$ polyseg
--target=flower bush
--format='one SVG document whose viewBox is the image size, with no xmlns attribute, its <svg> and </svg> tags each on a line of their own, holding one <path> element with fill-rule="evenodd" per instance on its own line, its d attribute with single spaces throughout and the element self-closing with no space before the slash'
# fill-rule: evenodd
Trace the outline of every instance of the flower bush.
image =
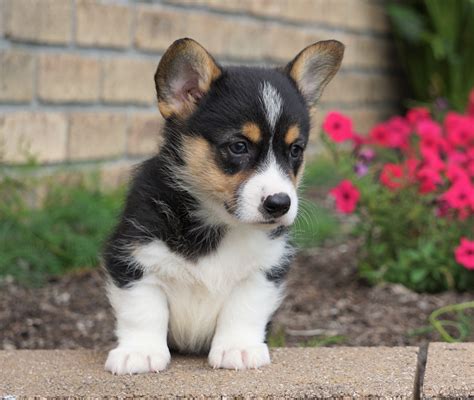
<svg viewBox="0 0 474 400">
<path fill-rule="evenodd" d="M 360 274 L 371 282 L 386 281 L 397 282 L 418 291 L 436 292 L 448 289 L 467 290 L 474 289 L 474 89 L 470 96 L 470 103 L 464 115 L 450 111 L 443 115 L 433 116 L 428 109 L 423 107 L 410 109 L 404 117 L 397 116 L 375 126 L 367 135 L 363 136 L 354 132 L 351 119 L 337 112 L 328 113 L 323 125 L 324 141 L 334 156 L 336 167 L 345 179 L 330 192 L 340 213 L 357 213 L 356 232 L 364 238 L 360 256 Z"/>
</svg>

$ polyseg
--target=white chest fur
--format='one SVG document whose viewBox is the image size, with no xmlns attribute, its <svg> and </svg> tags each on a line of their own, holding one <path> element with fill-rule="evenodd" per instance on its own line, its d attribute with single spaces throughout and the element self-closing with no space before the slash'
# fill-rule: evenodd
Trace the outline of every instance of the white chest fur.
<svg viewBox="0 0 474 400">
<path fill-rule="evenodd" d="M 271 240 L 266 232 L 247 227 L 243 227 L 227 232 L 217 249 L 193 263 L 170 251 L 164 242 L 157 240 L 137 248 L 134 253 L 135 258 L 144 268 L 144 279 L 160 286 L 166 294 L 169 308 L 169 341 L 181 350 L 202 349 L 209 347 L 219 314 L 223 304 L 237 285 L 259 272 L 264 272 L 280 264 L 288 251 L 285 237 Z"/>
</svg>

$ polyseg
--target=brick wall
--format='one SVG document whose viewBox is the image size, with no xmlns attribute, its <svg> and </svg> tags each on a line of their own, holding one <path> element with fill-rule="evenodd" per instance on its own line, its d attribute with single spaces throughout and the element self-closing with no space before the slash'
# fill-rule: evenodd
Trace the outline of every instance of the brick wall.
<svg viewBox="0 0 474 400">
<path fill-rule="evenodd" d="M 160 1 L 38 0 L 0 0 L 0 156 L 5 165 L 21 164 L 32 154 L 49 172 L 63 166 L 85 168 L 100 166 L 108 180 L 123 172 L 133 163 L 153 153 L 159 139 L 159 129 L 162 121 L 156 108 L 153 75 L 160 56 L 174 39 L 186 36 L 195 38 L 224 64 L 273 65 L 286 63 L 301 49 L 314 41 L 333 38 L 346 43 L 346 54 L 342 70 L 328 88 L 321 101 L 319 118 L 325 110 L 338 109 L 352 116 L 359 130 L 366 130 L 373 122 L 393 113 L 399 99 L 399 82 L 382 2 L 375 0 L 164 0 Z"/>
</svg>

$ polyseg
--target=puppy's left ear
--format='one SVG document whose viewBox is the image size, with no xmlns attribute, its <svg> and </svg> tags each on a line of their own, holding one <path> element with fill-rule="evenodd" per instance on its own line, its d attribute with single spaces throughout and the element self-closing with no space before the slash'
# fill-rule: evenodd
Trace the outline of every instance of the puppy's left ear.
<svg viewBox="0 0 474 400">
<path fill-rule="evenodd" d="M 338 70 L 342 62 L 344 51 L 344 45 L 338 41 L 332 40 L 316 42 L 302 50 L 285 68 L 286 73 L 294 80 L 310 107 L 314 106 L 319 99 L 324 89 Z"/>
<path fill-rule="evenodd" d="M 192 39 L 186 38 L 177 40 L 170 46 L 162 57 L 155 73 L 155 84 L 157 93 L 159 109 L 164 118 L 176 117 L 182 119 L 190 116 L 197 106 L 201 98 L 207 93 L 213 81 L 221 75 L 222 71 L 209 53 L 198 43 Z"/>
</svg>

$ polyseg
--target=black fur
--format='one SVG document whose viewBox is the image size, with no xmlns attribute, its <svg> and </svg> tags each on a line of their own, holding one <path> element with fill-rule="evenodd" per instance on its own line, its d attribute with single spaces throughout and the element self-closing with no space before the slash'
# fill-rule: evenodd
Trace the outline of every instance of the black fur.
<svg viewBox="0 0 474 400">
<path fill-rule="evenodd" d="M 166 121 L 164 132 L 164 142 L 159 154 L 143 163 L 136 172 L 120 221 L 105 247 L 104 252 L 105 267 L 116 285 L 123 287 L 142 277 L 141 267 L 131 262 L 131 253 L 136 245 L 159 239 L 166 243 L 170 249 L 191 261 L 195 261 L 215 250 L 226 233 L 226 225 L 210 226 L 195 216 L 194 212 L 202 206 L 190 190 L 178 186 L 170 168 L 183 165 L 182 150 L 182 139 L 187 136 L 201 136 L 210 143 L 216 164 L 229 176 L 243 170 L 258 170 L 272 145 L 277 161 L 283 170 L 295 174 L 302 165 L 302 157 L 295 158 L 290 156 L 288 146 L 284 141 L 284 136 L 290 126 L 297 124 L 300 131 L 299 145 L 304 149 L 307 143 L 309 128 L 309 114 L 305 101 L 293 82 L 284 72 L 272 69 L 233 67 L 222 70 L 222 75 L 212 84 L 208 93 L 201 99 L 195 112 L 185 122 L 172 117 Z M 271 134 L 260 99 L 261 83 L 267 81 L 277 89 L 283 99 L 283 111 L 274 132 L 272 144 L 270 140 Z M 236 157 L 229 153 L 229 144 L 236 140 L 242 140 L 240 130 L 245 122 L 255 122 L 261 130 L 263 138 L 259 145 L 253 145 L 245 157 Z M 267 273 L 267 278 L 278 284 L 284 279 L 289 266 L 289 260 L 287 265 L 281 266 Z M 286 229 L 277 228 L 269 235 L 272 239 L 286 233 Z"/>
<path fill-rule="evenodd" d="M 245 169 L 256 169 L 266 157 L 271 146 L 273 145 L 277 159 L 283 170 L 297 172 L 301 165 L 302 159 L 294 160 L 289 157 L 289 150 L 284 141 L 284 135 L 292 125 L 297 124 L 301 132 L 299 143 L 303 149 L 306 145 L 310 126 L 308 109 L 302 96 L 298 91 L 293 81 L 286 75 L 279 71 L 271 69 L 243 67 L 231 67 L 224 70 L 222 75 L 211 87 L 210 91 L 201 101 L 199 108 L 188 120 L 187 127 L 189 134 L 202 136 L 215 146 L 217 160 L 222 169 L 230 175 Z M 234 159 L 227 153 L 227 147 L 231 142 L 241 138 L 238 133 L 245 122 L 255 122 L 263 133 L 263 139 L 260 145 L 251 147 L 247 159 Z M 269 140 L 272 134 L 264 113 L 260 97 L 261 85 L 264 81 L 268 82 L 277 89 L 283 99 L 283 111 L 274 132 L 273 143 Z"/>
<path fill-rule="evenodd" d="M 165 242 L 170 249 L 190 260 L 195 261 L 200 257 L 209 253 L 216 248 L 225 232 L 225 226 L 208 226 L 191 214 L 199 207 L 198 201 L 187 191 L 178 190 L 171 180 L 165 168 L 169 160 L 164 159 L 163 155 L 159 155 L 142 163 L 135 175 L 120 221 L 105 247 L 104 256 L 105 265 L 114 282 L 121 288 L 136 279 L 140 279 L 143 275 L 138 265 L 128 264 L 124 261 L 133 249 L 134 244 L 144 244 L 158 238 Z"/>
<path fill-rule="evenodd" d="M 266 278 L 277 285 L 280 285 L 285 279 L 289 271 L 291 264 L 292 260 L 292 256 L 286 256 L 284 260 L 279 265 L 274 267 L 266 272 Z M 289 249 L 290 253 L 293 250 Z"/>
</svg>

